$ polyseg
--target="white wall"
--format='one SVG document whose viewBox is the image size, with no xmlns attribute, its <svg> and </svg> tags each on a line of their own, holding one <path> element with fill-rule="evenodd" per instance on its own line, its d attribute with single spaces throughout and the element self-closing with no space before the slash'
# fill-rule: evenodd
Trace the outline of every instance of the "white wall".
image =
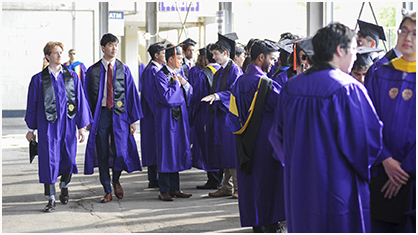
<svg viewBox="0 0 418 235">
<path fill-rule="evenodd" d="M 26 109 L 26 103 L 28 86 L 32 76 L 41 71 L 43 54 L 43 49 L 48 41 L 61 41 L 64 45 L 64 61 L 68 59 L 68 50 L 72 48 L 73 43 L 72 30 L 72 20 L 73 16 L 71 11 L 42 11 L 20 10 L 3 10 L 2 13 L 2 79 L 2 110 L 22 110 Z M 76 13 L 76 23 L 77 29 L 75 46 L 76 44 L 77 59 L 85 63 L 88 68 L 93 62 L 94 53 L 93 46 L 93 11 L 81 11 Z"/>
</svg>

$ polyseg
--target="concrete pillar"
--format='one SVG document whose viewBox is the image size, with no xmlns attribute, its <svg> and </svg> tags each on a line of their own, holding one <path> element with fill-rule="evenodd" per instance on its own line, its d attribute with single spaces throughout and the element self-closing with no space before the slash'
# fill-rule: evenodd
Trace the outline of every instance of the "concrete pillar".
<svg viewBox="0 0 418 235">
<path fill-rule="evenodd" d="M 312 36 L 316 34 L 317 30 L 318 30 L 324 27 L 324 3 L 322 2 L 307 2 L 307 35 L 305 36 Z"/>
<path fill-rule="evenodd" d="M 108 2 L 100 2 L 99 5 L 99 9 L 100 15 L 99 20 L 100 20 L 99 41 L 104 34 L 108 33 L 108 17 L 109 13 Z M 103 57 L 103 53 L 101 49 L 100 52 L 100 57 Z M 100 47 L 100 42 L 99 45 Z"/>
<path fill-rule="evenodd" d="M 219 10 L 224 10 L 225 12 L 225 27 L 224 34 L 231 33 L 232 31 L 232 2 L 220 2 L 219 5 Z"/>
<path fill-rule="evenodd" d="M 133 77 L 137 88 L 138 88 L 139 69 L 138 64 L 138 27 L 129 26 L 124 28 L 123 45 L 123 52 L 124 58 L 123 56 L 122 60 L 130 69 Z"/>
<path fill-rule="evenodd" d="M 154 35 L 157 33 L 158 29 L 158 25 L 157 2 L 146 2 L 146 33 L 152 36 L 147 40 L 146 45 L 146 49 L 148 49 L 150 45 L 156 42 L 157 42 L 157 35 Z M 146 55 L 146 61 L 148 62 L 151 58 L 148 52 Z"/>
</svg>

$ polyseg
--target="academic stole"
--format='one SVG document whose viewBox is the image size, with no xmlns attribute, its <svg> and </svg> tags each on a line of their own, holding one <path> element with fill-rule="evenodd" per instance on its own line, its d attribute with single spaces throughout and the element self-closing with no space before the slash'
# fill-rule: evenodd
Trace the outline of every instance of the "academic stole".
<svg viewBox="0 0 418 235">
<path fill-rule="evenodd" d="M 52 123 L 56 121 L 58 117 L 57 118 L 57 113 L 55 92 L 52 83 L 50 75 L 48 69 L 48 65 L 42 72 L 42 82 L 44 99 L 45 113 L 47 121 Z M 62 66 L 65 85 L 66 94 L 67 98 L 67 116 L 71 119 L 75 118 L 76 112 L 76 100 L 75 93 L 74 82 L 71 75 L 66 67 Z"/>
</svg>

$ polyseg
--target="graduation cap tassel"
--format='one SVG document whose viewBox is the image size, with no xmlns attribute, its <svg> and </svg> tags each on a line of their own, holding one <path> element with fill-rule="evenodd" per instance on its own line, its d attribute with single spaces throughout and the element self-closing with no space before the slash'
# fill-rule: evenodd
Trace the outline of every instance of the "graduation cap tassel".
<svg viewBox="0 0 418 235">
<path fill-rule="evenodd" d="M 175 60 L 175 65 L 177 69 L 181 67 L 180 66 L 177 59 L 177 52 L 176 54 L 177 49 L 174 45 L 174 54 L 175 58 L 174 56 Z"/>
<path fill-rule="evenodd" d="M 294 44 L 294 48 L 293 55 L 294 53 L 293 60 L 293 70 L 297 71 L 296 70 L 296 41 Z"/>
</svg>

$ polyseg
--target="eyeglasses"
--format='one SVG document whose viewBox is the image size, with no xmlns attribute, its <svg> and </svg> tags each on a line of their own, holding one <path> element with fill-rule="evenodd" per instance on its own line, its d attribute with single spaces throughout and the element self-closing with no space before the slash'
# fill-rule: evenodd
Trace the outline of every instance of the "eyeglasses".
<svg viewBox="0 0 418 235">
<path fill-rule="evenodd" d="M 69 55 L 75 55 L 77 53 L 69 53 Z"/>
<path fill-rule="evenodd" d="M 305 54 L 301 56 L 302 61 L 303 60 L 306 60 L 308 56 Z"/>
<path fill-rule="evenodd" d="M 412 38 L 416 38 L 416 31 L 410 31 L 406 29 L 398 29 L 397 32 L 400 36 L 406 37 L 411 33 Z"/>
</svg>

